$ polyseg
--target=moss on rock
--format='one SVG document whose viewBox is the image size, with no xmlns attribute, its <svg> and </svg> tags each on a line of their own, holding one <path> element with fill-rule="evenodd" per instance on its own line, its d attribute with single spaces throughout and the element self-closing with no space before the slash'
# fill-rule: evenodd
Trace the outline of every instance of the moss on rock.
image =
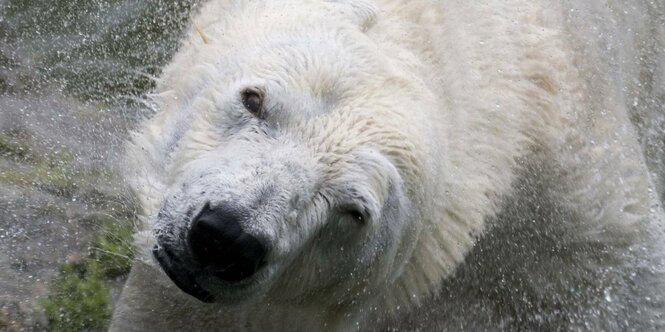
<svg viewBox="0 0 665 332">
<path fill-rule="evenodd" d="M 54 331 L 76 331 L 85 330 L 100 331 L 106 329 L 112 311 L 109 296 L 109 289 L 104 278 L 103 271 L 95 260 L 88 259 L 83 262 L 75 262 L 67 263 L 62 266 L 60 275 L 51 286 L 51 291 L 48 297 L 42 301 L 48 318 L 49 328 Z"/>
</svg>

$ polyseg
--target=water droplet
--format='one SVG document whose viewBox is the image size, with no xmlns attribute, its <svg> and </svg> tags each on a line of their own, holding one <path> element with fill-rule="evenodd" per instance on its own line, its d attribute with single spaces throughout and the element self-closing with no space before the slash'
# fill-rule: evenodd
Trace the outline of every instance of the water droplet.
<svg viewBox="0 0 665 332">
<path fill-rule="evenodd" d="M 610 293 L 610 289 L 608 288 L 607 287 L 604 291 L 604 296 L 606 301 L 608 302 L 612 302 L 612 298 Z"/>
</svg>

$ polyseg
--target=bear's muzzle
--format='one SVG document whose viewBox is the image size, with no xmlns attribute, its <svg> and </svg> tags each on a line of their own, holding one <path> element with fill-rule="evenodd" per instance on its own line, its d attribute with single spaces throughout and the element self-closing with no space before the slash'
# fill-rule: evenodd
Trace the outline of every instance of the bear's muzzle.
<svg viewBox="0 0 665 332">
<path fill-rule="evenodd" d="M 214 296 L 204 289 L 197 283 L 193 272 L 183 268 L 182 264 L 179 264 L 177 258 L 167 249 L 158 245 L 155 245 L 152 251 L 154 256 L 163 270 L 167 275 L 175 284 L 179 288 L 186 293 L 198 299 L 203 302 L 210 303 L 214 302 Z"/>
</svg>

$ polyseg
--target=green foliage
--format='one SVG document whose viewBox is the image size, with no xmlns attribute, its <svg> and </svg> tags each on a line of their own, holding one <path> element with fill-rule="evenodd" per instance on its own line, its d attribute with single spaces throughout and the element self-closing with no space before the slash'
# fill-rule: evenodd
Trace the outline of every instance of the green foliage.
<svg viewBox="0 0 665 332">
<path fill-rule="evenodd" d="M 108 279 L 121 276 L 129 272 L 133 258 L 132 238 L 134 231 L 134 224 L 129 220 L 119 220 L 110 217 L 102 220 L 101 229 L 93 241 L 90 256 L 77 262 L 67 263 L 62 266 L 60 274 L 50 287 L 50 295 L 42 301 L 48 320 L 50 329 L 54 331 L 106 330 L 112 312 L 108 284 Z"/>
<path fill-rule="evenodd" d="M 74 156 L 68 149 L 62 149 L 48 156 L 40 156 L 33 153 L 27 145 L 15 143 L 0 134 L 0 156 L 10 158 L 21 162 L 28 163 L 31 167 L 8 169 L 0 172 L 0 181 L 2 181 L 24 186 L 37 186 L 55 194 L 66 197 L 71 197 L 78 187 L 75 179 L 83 175 L 75 169 L 74 162 Z"/>
<path fill-rule="evenodd" d="M 9 137 L 0 134 L 0 156 L 7 158 L 10 158 L 21 161 L 26 161 L 31 160 L 34 156 L 30 155 L 29 147 L 25 144 L 20 144 L 12 141 Z"/>
<path fill-rule="evenodd" d="M 87 330 L 99 331 L 106 330 L 111 313 L 111 308 L 109 296 L 109 290 L 99 264 L 93 260 L 87 260 L 83 262 L 66 264 L 62 266 L 61 273 L 52 285 L 50 295 L 41 302 L 45 309 L 49 324 L 49 328 L 54 331 L 76 331 Z"/>
<path fill-rule="evenodd" d="M 55 154 L 44 160 L 35 164 L 33 176 L 43 188 L 62 196 L 71 197 L 77 188 L 75 178 L 82 176 L 75 168 L 73 164 L 74 158 L 73 154 L 67 149 L 62 149 Z"/>
<path fill-rule="evenodd" d="M 123 275 L 129 272 L 133 259 L 134 252 L 132 242 L 135 229 L 134 224 L 129 220 L 114 220 L 109 223 L 106 223 L 96 237 L 92 245 L 92 255 L 98 263 L 102 272 L 108 277 L 115 277 Z"/>
<path fill-rule="evenodd" d="M 28 188 L 38 188 L 62 197 L 76 197 L 99 209 L 97 213 L 92 213 L 81 218 L 80 222 L 88 221 L 98 229 L 90 244 L 90 255 L 75 262 L 64 264 L 58 276 L 50 286 L 48 297 L 41 301 L 47 317 L 50 331 L 102 331 L 106 329 L 111 315 L 111 301 L 109 293 L 109 280 L 123 275 L 129 272 L 133 258 L 134 210 L 131 198 L 115 193 L 106 193 L 95 186 L 96 183 L 113 181 L 116 175 L 109 169 L 103 167 L 83 168 L 77 164 L 76 156 L 69 150 L 65 148 L 46 154 L 37 153 L 24 143 L 27 139 L 10 134 L 0 134 L 0 158 L 15 166 L 0 170 L 0 182 L 10 183 Z M 49 215 L 61 212 L 57 206 L 40 206 L 40 212 Z M 9 327 L 7 320 L 0 316 L 0 330 Z"/>
<path fill-rule="evenodd" d="M 76 156 L 68 149 L 62 148 L 52 153 L 42 155 L 35 153 L 28 144 L 16 142 L 26 140 L 14 139 L 9 136 L 0 134 L 0 157 L 23 165 L 26 167 L 15 167 L 0 170 L 0 181 L 26 187 L 37 187 L 62 197 L 72 197 L 81 187 L 80 183 L 87 184 L 90 188 L 94 182 L 90 179 L 108 179 L 114 176 L 111 170 L 98 167 L 84 170 L 76 167 Z"/>
</svg>

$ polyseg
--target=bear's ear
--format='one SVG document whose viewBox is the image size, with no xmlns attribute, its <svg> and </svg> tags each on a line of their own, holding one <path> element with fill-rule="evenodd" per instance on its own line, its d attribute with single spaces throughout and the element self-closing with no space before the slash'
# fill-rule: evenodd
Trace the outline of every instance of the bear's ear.
<svg viewBox="0 0 665 332">
<path fill-rule="evenodd" d="M 330 3 L 339 6 L 339 10 L 348 17 L 364 32 L 371 28 L 376 23 L 378 10 L 373 2 L 364 0 L 326 0 Z"/>
</svg>

